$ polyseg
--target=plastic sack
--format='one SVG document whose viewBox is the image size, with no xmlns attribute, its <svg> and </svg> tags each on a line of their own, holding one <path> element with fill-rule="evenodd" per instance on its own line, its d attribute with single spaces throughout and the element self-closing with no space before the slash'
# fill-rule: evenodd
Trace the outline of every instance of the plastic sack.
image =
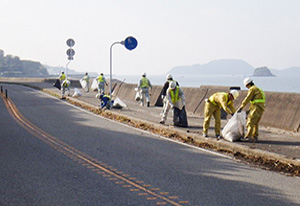
<svg viewBox="0 0 300 206">
<path fill-rule="evenodd" d="M 82 96 L 81 92 L 78 90 L 80 89 L 74 88 L 74 94 L 71 96 L 74 97 Z"/>
<path fill-rule="evenodd" d="M 179 108 L 175 107 L 173 109 L 173 120 L 174 126 L 184 127 L 188 127 L 187 115 L 186 114 L 185 106 L 182 106 L 184 107 L 180 110 Z"/>
<path fill-rule="evenodd" d="M 81 85 L 83 89 L 87 90 L 87 83 L 83 78 L 79 80 Z"/>
<path fill-rule="evenodd" d="M 57 80 L 53 83 L 53 86 L 59 89 L 60 91 L 61 89 L 61 84 L 59 79 L 55 79 Z"/>
<path fill-rule="evenodd" d="M 91 85 L 91 90 L 93 91 L 97 90 L 98 86 L 97 80 L 95 79 L 94 79 Z"/>
<path fill-rule="evenodd" d="M 136 91 L 135 99 L 136 101 L 140 101 L 141 99 L 141 95 L 139 91 Z"/>
<path fill-rule="evenodd" d="M 115 108 L 123 108 L 127 106 L 124 102 L 117 97 L 116 97 L 114 101 L 113 106 Z"/>
<path fill-rule="evenodd" d="M 221 132 L 224 139 L 228 141 L 233 142 L 238 140 L 243 137 L 244 137 L 246 125 L 246 112 L 244 111 L 240 113 L 235 113 L 225 126 Z"/>
</svg>

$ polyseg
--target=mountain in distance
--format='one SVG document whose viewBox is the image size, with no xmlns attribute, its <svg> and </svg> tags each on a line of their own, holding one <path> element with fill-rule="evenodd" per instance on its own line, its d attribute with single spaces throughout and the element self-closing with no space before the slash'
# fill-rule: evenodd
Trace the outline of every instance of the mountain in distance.
<svg viewBox="0 0 300 206">
<path fill-rule="evenodd" d="M 175 67 L 168 72 L 174 75 L 187 75 L 185 74 L 194 75 L 229 75 L 227 74 L 234 75 L 252 75 L 254 71 L 254 67 L 253 67 L 245 61 L 236 59 L 222 59 L 220 60 L 214 60 L 206 64 L 197 64 L 189 66 L 179 66 Z"/>
<path fill-rule="evenodd" d="M 292 76 L 296 75 L 294 76 L 300 76 L 300 67 L 292 67 L 285 69 L 281 70 L 275 69 L 271 69 L 271 72 L 276 75 L 279 76 L 279 75 L 281 76 L 283 75 Z"/>
<path fill-rule="evenodd" d="M 43 65 L 47 70 L 50 75 L 58 75 L 62 72 L 60 71 L 65 71 L 65 67 L 59 66 L 55 66 Z M 84 76 L 85 72 L 78 72 L 74 70 L 68 68 L 68 75 L 77 76 Z M 95 72 L 89 72 L 89 76 L 92 77 L 97 76 L 100 75 Z"/>
</svg>

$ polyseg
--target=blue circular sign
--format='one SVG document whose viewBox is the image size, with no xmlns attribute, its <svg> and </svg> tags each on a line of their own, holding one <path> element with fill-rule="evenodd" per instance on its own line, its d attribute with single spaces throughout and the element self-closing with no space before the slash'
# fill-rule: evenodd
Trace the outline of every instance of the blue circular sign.
<svg viewBox="0 0 300 206">
<path fill-rule="evenodd" d="M 130 36 L 131 37 L 127 37 L 125 40 L 125 44 L 124 42 L 125 47 L 129 50 L 132 50 L 136 48 L 138 43 L 137 42 L 137 41 L 134 37 Z"/>
<path fill-rule="evenodd" d="M 68 39 L 67 42 L 66 42 L 69 47 L 73 47 L 75 45 L 75 41 L 72 39 Z"/>
<path fill-rule="evenodd" d="M 66 52 L 69 57 L 73 57 L 75 54 L 75 50 L 74 50 L 71 48 L 66 51 L 68 52 Z"/>
</svg>

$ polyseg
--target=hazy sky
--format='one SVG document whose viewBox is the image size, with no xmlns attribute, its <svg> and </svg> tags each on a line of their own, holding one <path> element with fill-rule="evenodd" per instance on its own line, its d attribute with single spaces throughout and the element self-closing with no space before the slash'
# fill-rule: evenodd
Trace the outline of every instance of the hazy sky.
<svg viewBox="0 0 300 206">
<path fill-rule="evenodd" d="M 69 38 L 73 38 L 76 42 L 74 48 L 76 53 L 69 67 L 78 71 L 101 72 L 109 74 L 110 62 L 110 46 L 115 42 L 124 40 L 128 36 L 133 36 L 139 41 L 136 50 L 129 51 L 123 45 L 114 45 L 113 50 L 113 74 L 141 74 L 145 71 L 149 74 L 164 74 L 176 66 L 203 64 L 218 59 L 231 58 L 244 60 L 254 67 L 265 66 L 276 69 L 283 69 L 294 66 L 300 66 L 300 0 L 140 0 L 0 0 L 0 47 L 5 53 L 18 56 L 22 59 L 34 60 L 52 66 L 66 66 L 67 62 L 66 50 L 69 49 L 65 42 Z"/>
</svg>

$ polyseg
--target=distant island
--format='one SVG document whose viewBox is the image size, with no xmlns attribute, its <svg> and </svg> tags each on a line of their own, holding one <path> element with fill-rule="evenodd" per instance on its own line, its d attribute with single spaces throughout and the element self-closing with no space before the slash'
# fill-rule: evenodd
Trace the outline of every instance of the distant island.
<svg viewBox="0 0 300 206">
<path fill-rule="evenodd" d="M 276 76 L 274 75 L 273 75 L 271 71 L 266 67 L 258 67 L 260 68 L 256 68 L 254 71 L 253 76 Z"/>
</svg>

